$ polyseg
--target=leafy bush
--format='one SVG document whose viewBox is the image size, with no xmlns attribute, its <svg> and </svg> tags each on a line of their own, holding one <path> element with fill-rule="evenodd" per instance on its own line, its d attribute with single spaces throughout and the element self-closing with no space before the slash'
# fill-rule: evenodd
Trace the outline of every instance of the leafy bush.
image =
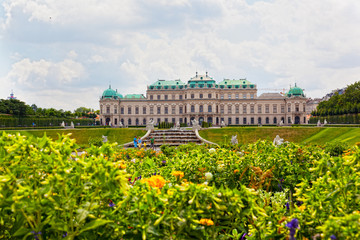
<svg viewBox="0 0 360 240">
<path fill-rule="evenodd" d="M 325 151 L 331 155 L 329 156 L 339 156 L 343 154 L 343 152 L 349 148 L 348 144 L 347 144 L 343 142 L 338 142 L 339 141 L 335 142 L 330 142 L 325 145 Z"/>
</svg>

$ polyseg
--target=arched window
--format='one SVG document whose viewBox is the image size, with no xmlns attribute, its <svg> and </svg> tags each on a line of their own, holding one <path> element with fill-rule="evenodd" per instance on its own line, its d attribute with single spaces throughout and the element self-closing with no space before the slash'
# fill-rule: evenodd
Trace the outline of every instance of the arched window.
<svg viewBox="0 0 360 240">
<path fill-rule="evenodd" d="M 261 124 L 261 117 L 259 117 L 258 120 L 258 124 Z"/>
<path fill-rule="evenodd" d="M 203 105 L 200 105 L 199 108 L 199 112 L 203 112 Z"/>
<path fill-rule="evenodd" d="M 277 119 L 278 118 L 274 117 L 273 122 L 275 124 L 277 124 Z"/>
<path fill-rule="evenodd" d="M 195 106 L 193 104 L 191 107 L 191 112 L 195 112 Z"/>
<path fill-rule="evenodd" d="M 139 120 L 140 119 L 136 118 L 136 126 L 139 125 Z"/>
<path fill-rule="evenodd" d="M 266 117 L 266 124 L 269 124 L 269 119 L 270 118 Z"/>
<path fill-rule="evenodd" d="M 132 124 L 131 119 L 128 119 L 128 125 L 131 125 Z"/>
<path fill-rule="evenodd" d="M 146 125 L 146 118 L 144 118 L 143 121 L 143 125 Z"/>
</svg>

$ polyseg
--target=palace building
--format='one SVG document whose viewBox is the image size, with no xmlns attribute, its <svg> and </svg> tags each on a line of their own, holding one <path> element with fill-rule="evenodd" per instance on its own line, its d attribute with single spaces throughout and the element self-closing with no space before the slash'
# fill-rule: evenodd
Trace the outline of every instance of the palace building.
<svg viewBox="0 0 360 240">
<path fill-rule="evenodd" d="M 159 80 L 147 87 L 146 95 L 140 94 L 134 94 L 122 95 L 110 87 L 105 90 L 100 98 L 100 121 L 101 125 L 122 126 L 137 126 L 146 125 L 151 118 L 156 123 L 164 122 L 183 123 L 191 124 L 191 120 L 195 119 L 201 123 L 203 121 L 211 123 L 214 125 L 219 125 L 223 122 L 227 125 L 278 125 L 281 121 L 284 125 L 299 124 L 306 124 L 307 122 L 305 109 L 307 100 L 302 89 L 296 86 L 291 88 L 286 94 L 274 93 L 264 93 L 257 97 L 257 86 L 245 79 L 234 80 L 226 79 L 218 83 L 206 73 L 204 76 L 197 73 L 186 84 L 180 80 Z"/>
</svg>

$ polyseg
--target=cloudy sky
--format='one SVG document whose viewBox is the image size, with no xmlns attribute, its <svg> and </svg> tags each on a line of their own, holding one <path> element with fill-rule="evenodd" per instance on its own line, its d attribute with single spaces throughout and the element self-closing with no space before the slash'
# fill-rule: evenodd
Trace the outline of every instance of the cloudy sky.
<svg viewBox="0 0 360 240">
<path fill-rule="evenodd" d="M 97 109 L 99 97 L 109 84 L 123 94 L 136 93 L 146 93 L 146 86 L 160 79 L 180 79 L 185 82 L 196 74 L 207 72 L 218 82 L 225 78 L 235 79 L 244 78 L 258 85 L 259 92 L 287 88 L 295 83 L 305 90 L 306 95 L 313 98 L 322 96 L 334 89 L 341 88 L 360 80 L 360 0 L 354 0 L 182 0 L 1 0 L 0 12 L 0 98 L 7 98 L 12 90 L 18 98 L 30 105 L 35 104 L 39 107 L 73 110 L 81 106 Z"/>
</svg>

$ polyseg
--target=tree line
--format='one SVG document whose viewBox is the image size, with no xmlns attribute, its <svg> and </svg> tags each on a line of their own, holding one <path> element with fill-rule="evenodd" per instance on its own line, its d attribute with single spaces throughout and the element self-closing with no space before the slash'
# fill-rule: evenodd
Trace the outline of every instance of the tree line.
<svg viewBox="0 0 360 240">
<path fill-rule="evenodd" d="M 33 104 L 30 106 L 23 102 L 17 99 L 0 99 L 0 114 L 8 114 L 18 118 L 27 117 L 40 117 L 63 118 L 74 118 L 78 117 L 95 118 L 100 111 L 94 111 L 94 109 L 84 107 L 80 107 L 74 110 L 74 112 L 69 111 L 65 111 L 62 109 L 58 110 L 53 108 L 40 108 Z"/>
<path fill-rule="evenodd" d="M 348 86 L 344 93 L 340 95 L 337 91 L 329 100 L 320 102 L 317 108 L 317 110 L 312 112 L 312 116 L 330 116 L 337 115 L 352 114 L 356 114 L 360 113 L 360 81 Z"/>
</svg>

